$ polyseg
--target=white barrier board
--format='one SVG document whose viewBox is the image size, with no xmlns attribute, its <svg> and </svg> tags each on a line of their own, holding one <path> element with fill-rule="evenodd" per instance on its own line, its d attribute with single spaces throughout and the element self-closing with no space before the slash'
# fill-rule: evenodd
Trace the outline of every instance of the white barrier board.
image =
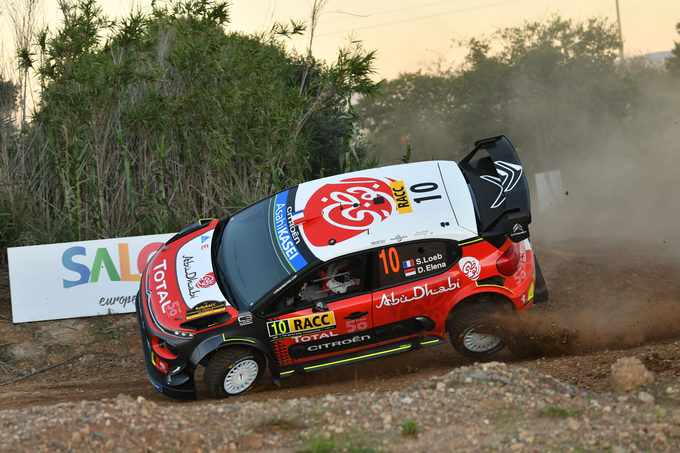
<svg viewBox="0 0 680 453">
<path fill-rule="evenodd" d="M 13 323 L 93 316 L 111 313 L 129 313 L 135 311 L 135 298 L 140 286 L 140 276 L 149 259 L 163 243 L 170 239 L 174 234 L 160 234 L 156 235 L 9 248 L 8 254 Z"/>
</svg>

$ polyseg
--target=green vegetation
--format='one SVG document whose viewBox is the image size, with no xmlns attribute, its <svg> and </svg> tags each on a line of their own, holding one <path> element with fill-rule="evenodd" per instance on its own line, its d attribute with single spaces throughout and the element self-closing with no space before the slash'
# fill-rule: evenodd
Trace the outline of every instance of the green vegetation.
<svg viewBox="0 0 680 453">
<path fill-rule="evenodd" d="M 591 19 L 581 22 L 554 16 L 543 22 L 526 22 L 520 26 L 500 28 L 490 37 L 476 37 L 459 44 L 467 48 L 467 56 L 462 64 L 456 67 L 437 64 L 433 70 L 402 74 L 385 84 L 382 97 L 377 100 L 361 99 L 357 106 L 364 119 L 363 124 L 384 164 L 398 163 L 409 149 L 413 149 L 412 161 L 434 158 L 460 159 L 471 149 L 475 140 L 502 134 L 507 135 L 520 152 L 523 163 L 530 173 L 553 170 L 603 150 L 615 141 L 625 143 L 616 151 L 627 152 L 629 148 L 644 149 L 655 136 L 664 133 L 668 116 L 676 112 L 680 102 L 680 58 L 669 58 L 666 68 L 652 67 L 639 58 L 622 63 L 616 61 L 619 49 L 618 33 L 614 24 L 601 19 Z M 680 57 L 680 43 L 676 43 L 675 54 Z"/>
<path fill-rule="evenodd" d="M 304 443 L 304 445 L 296 450 L 300 453 L 330 453 L 337 452 L 360 453 L 376 453 L 378 450 L 365 446 L 366 440 L 363 436 L 355 433 L 344 435 L 325 435 L 321 435 L 312 437 Z"/>
<path fill-rule="evenodd" d="M 154 3 L 149 11 L 134 10 L 118 21 L 105 17 L 95 0 L 60 0 L 61 22 L 55 29 L 22 29 L 17 35 L 16 74 L 0 76 L 0 245 L 5 261 L 5 247 L 176 231 L 197 219 L 225 215 L 267 195 L 312 178 L 379 165 L 369 145 L 373 143 L 384 164 L 439 158 L 460 159 L 478 139 L 505 133 L 518 149 L 528 174 L 571 167 L 586 180 L 583 161 L 604 149 L 620 169 L 619 182 L 633 177 L 667 188 L 674 182 L 673 174 L 641 169 L 640 156 L 664 169 L 674 166 L 658 151 L 675 149 L 675 116 L 680 106 L 680 41 L 663 67 L 653 67 L 638 59 L 616 62 L 619 46 L 617 29 L 608 21 L 595 18 L 580 22 L 555 16 L 547 20 L 498 29 L 492 36 L 468 39 L 466 60 L 458 68 L 440 63 L 433 70 L 405 73 L 385 83 L 374 81 L 376 54 L 353 37 L 331 65 L 314 59 L 311 50 L 301 55 L 287 49 L 284 42 L 292 36 L 312 32 L 326 0 L 315 0 L 310 23 L 276 24 L 268 31 L 250 35 L 229 30 L 229 3 L 224 0 L 174 0 Z M 622 187 L 610 184 L 598 188 L 603 205 L 620 198 Z M 644 205 L 670 211 L 659 196 Z M 27 88 L 32 79 L 35 95 Z M 14 11 L 15 24 L 23 22 Z"/>
<path fill-rule="evenodd" d="M 412 420 L 404 421 L 401 425 L 401 434 L 404 436 L 415 436 L 420 433 L 422 429 L 416 422 Z"/>
<path fill-rule="evenodd" d="M 0 82 L 0 243 L 1 247 L 176 231 L 197 219 L 229 214 L 245 205 L 309 178 L 377 164 L 357 128 L 358 116 L 350 101 L 354 95 L 373 97 L 381 84 L 373 81 L 375 53 L 363 49 L 360 41 L 352 40 L 332 65 L 318 62 L 309 51 L 304 57 L 285 49 L 284 40 L 305 31 L 304 23 L 276 24 L 268 33 L 246 34 L 228 31 L 228 3 L 223 0 L 177 0 L 153 3 L 150 12 L 132 11 L 127 17 L 114 21 L 104 16 L 95 0 L 60 1 L 62 20 L 56 30 L 38 30 L 35 41 L 19 49 L 19 74 L 33 74 L 37 88 L 35 109 L 24 123 L 21 106 L 26 105 L 26 88 L 7 81 Z M 313 6 L 319 14 L 319 1 Z"/>
<path fill-rule="evenodd" d="M 569 409 L 558 406 L 549 406 L 538 411 L 536 415 L 539 417 L 558 418 L 580 417 L 581 411 L 577 409 Z"/>
<path fill-rule="evenodd" d="M 294 419 L 284 418 L 276 416 L 269 416 L 256 425 L 259 429 L 275 428 L 279 428 L 288 431 L 295 429 L 300 429 L 304 427 L 298 421 Z"/>
</svg>

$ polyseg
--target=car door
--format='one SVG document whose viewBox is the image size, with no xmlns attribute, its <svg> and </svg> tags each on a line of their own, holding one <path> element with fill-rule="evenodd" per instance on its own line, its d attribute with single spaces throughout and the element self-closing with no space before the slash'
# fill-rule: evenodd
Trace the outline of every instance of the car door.
<svg viewBox="0 0 680 453">
<path fill-rule="evenodd" d="M 320 359 L 367 348 L 374 343 L 372 312 L 371 307 L 372 303 L 371 286 L 366 280 L 367 254 L 361 254 L 323 264 L 309 272 L 288 290 L 271 303 L 267 320 L 267 330 L 280 366 L 285 366 Z"/>
<path fill-rule="evenodd" d="M 376 339 L 379 344 L 431 330 L 445 321 L 450 300 L 460 289 L 460 280 L 458 272 L 453 272 L 452 267 L 458 259 L 458 248 L 445 241 L 422 241 L 382 248 L 373 251 L 373 269 L 375 286 L 372 309 Z"/>
</svg>

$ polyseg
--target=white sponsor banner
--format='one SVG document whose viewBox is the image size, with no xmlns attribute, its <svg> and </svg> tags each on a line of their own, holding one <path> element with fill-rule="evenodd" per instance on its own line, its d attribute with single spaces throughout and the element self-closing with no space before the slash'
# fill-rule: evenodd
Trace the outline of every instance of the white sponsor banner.
<svg viewBox="0 0 680 453">
<path fill-rule="evenodd" d="M 135 297 L 139 289 L 141 274 L 150 258 L 162 244 L 175 234 L 159 234 L 155 235 L 10 248 L 8 254 L 13 322 L 16 323 L 93 316 L 111 313 L 129 313 L 135 311 Z"/>
<path fill-rule="evenodd" d="M 538 198 L 539 212 L 545 212 L 555 208 L 563 202 L 564 191 L 561 178 L 561 170 L 556 170 L 547 172 L 535 174 L 536 185 Z"/>
</svg>

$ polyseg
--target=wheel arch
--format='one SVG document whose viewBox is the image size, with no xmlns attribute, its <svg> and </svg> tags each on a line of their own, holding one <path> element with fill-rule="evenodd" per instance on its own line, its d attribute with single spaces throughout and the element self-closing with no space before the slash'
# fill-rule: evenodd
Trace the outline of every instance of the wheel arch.
<svg viewBox="0 0 680 453">
<path fill-rule="evenodd" d="M 448 326 L 449 322 L 457 312 L 468 306 L 483 300 L 491 302 L 497 305 L 501 310 L 505 311 L 509 314 L 518 315 L 517 308 L 510 298 L 502 292 L 491 287 L 489 291 L 484 290 L 474 292 L 468 295 L 454 304 L 449 311 L 446 318 L 445 325 Z M 446 327 L 446 333 L 448 333 L 448 327 Z"/>
<path fill-rule="evenodd" d="M 258 339 L 247 337 L 229 337 L 223 334 L 212 338 L 205 341 L 195 350 L 198 355 L 196 362 L 205 366 L 211 357 L 220 349 L 238 346 L 245 346 L 254 349 L 262 354 L 270 371 L 271 376 L 273 381 L 280 387 L 280 373 L 277 361 L 265 344 Z"/>
</svg>

